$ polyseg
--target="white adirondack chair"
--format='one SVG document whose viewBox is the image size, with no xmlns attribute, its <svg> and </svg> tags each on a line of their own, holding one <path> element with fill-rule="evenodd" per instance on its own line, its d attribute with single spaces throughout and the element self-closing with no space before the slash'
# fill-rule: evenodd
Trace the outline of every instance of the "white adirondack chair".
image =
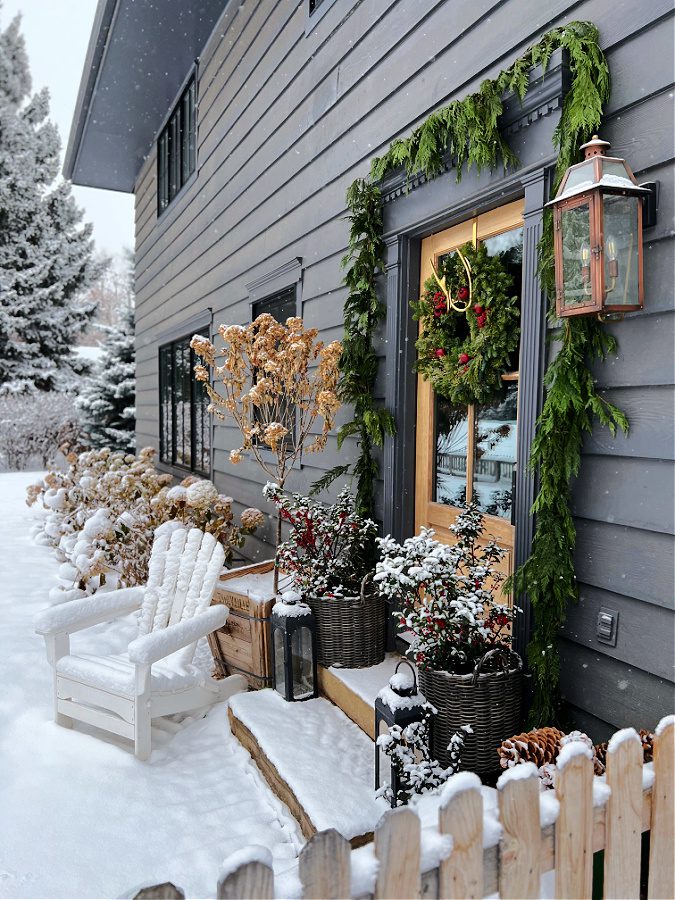
<svg viewBox="0 0 675 900">
<path fill-rule="evenodd" d="M 224 625 L 229 611 L 224 605 L 209 606 L 224 559 L 224 548 L 214 537 L 195 528 L 189 530 L 175 523 L 165 523 L 155 531 L 147 586 L 122 589 L 78 599 L 43 611 L 36 619 L 36 631 L 45 637 L 48 658 L 54 670 L 54 707 L 56 723 L 71 728 L 73 718 L 135 741 L 135 756 L 146 760 L 151 752 L 151 719 L 202 707 L 243 688 L 238 675 L 216 682 L 192 664 L 198 640 Z M 69 634 L 140 609 L 138 637 L 129 644 L 127 653 L 112 656 L 70 655 Z"/>
</svg>

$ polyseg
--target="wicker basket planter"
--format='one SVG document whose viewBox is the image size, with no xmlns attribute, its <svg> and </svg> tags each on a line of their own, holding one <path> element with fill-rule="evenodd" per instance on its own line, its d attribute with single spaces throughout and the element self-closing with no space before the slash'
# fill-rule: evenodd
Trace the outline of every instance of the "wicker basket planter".
<svg viewBox="0 0 675 900">
<path fill-rule="evenodd" d="M 372 666 L 383 661 L 385 654 L 385 601 L 378 592 L 365 592 L 360 596 L 337 598 L 307 596 L 306 601 L 316 617 L 318 664 L 325 667 L 336 665 L 348 668 L 360 668 Z"/>
<path fill-rule="evenodd" d="M 522 661 L 516 653 L 505 654 L 499 650 L 492 650 L 478 662 L 473 673 L 459 675 L 437 670 L 419 670 L 420 689 L 437 711 L 431 730 L 431 753 L 444 766 L 451 764 L 447 748 L 451 738 L 464 725 L 470 725 L 474 733 L 465 735 L 460 768 L 484 775 L 494 772 L 499 766 L 497 750 L 505 738 L 518 731 L 521 723 Z"/>
</svg>

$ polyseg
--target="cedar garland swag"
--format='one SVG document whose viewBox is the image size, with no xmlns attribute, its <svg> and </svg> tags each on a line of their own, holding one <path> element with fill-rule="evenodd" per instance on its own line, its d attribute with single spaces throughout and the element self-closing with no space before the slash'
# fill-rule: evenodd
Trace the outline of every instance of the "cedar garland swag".
<svg viewBox="0 0 675 900">
<path fill-rule="evenodd" d="M 357 179 L 346 192 L 351 225 L 347 253 L 343 260 L 349 294 L 345 304 L 341 396 L 354 410 L 353 419 L 339 429 L 339 446 L 349 434 L 357 437 L 359 452 L 353 471 L 357 482 L 357 508 L 365 516 L 373 513 L 373 486 L 379 470 L 373 451 L 395 432 L 394 418 L 373 399 L 377 362 L 372 335 L 387 313 L 377 294 L 377 276 L 384 272 L 382 199 L 377 183 L 392 170 L 404 165 L 409 175 L 418 171 L 430 178 L 441 173 L 446 152 L 454 158 L 458 181 L 465 169 L 517 165 L 518 160 L 497 129 L 504 93 L 514 92 L 523 100 L 529 88 L 529 69 L 539 64 L 545 71 L 555 49 L 564 48 L 569 54 L 571 83 L 553 139 L 558 152 L 554 191 L 567 167 L 577 161 L 579 145 L 598 129 L 610 91 L 609 68 L 599 44 L 599 30 L 590 22 L 575 22 L 552 30 L 494 79 L 484 80 L 477 92 L 433 112 L 408 138 L 395 140 L 384 155 L 372 161 L 369 179 Z M 589 366 L 593 359 L 603 359 L 618 348 L 615 340 L 593 317 L 566 318 L 559 334 L 561 348 L 545 375 L 546 396 L 531 451 L 530 468 L 539 472 L 540 488 L 532 508 L 537 520 L 530 557 L 506 585 L 518 595 L 527 593 L 534 611 L 534 634 L 527 653 L 535 689 L 529 722 L 531 726 L 551 724 L 559 720 L 559 658 L 556 639 L 569 603 L 578 599 L 573 557 L 576 533 L 570 509 L 570 479 L 579 472 L 583 436 L 597 421 L 612 431 L 629 429 L 625 415 L 597 392 Z M 539 249 L 539 275 L 549 296 L 554 299 L 553 216 L 547 209 Z M 331 477 L 346 473 L 348 467 L 342 466 Z M 554 302 L 548 317 L 555 319 Z"/>
</svg>

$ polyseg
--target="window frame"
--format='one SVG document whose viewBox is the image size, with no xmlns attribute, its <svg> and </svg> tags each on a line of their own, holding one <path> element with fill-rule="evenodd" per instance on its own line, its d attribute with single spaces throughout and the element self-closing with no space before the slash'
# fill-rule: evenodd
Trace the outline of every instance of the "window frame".
<svg viewBox="0 0 675 900">
<path fill-rule="evenodd" d="M 198 74 L 196 65 L 191 69 L 182 85 L 172 106 L 158 133 L 156 141 L 157 202 L 157 217 L 162 217 L 190 182 L 197 171 L 198 87 Z M 183 126 L 186 119 L 188 123 L 187 129 Z M 174 147 L 178 147 L 177 152 L 172 151 Z"/>
<path fill-rule="evenodd" d="M 194 376 L 194 366 L 197 361 L 196 355 L 189 345 L 193 334 L 198 333 L 209 336 L 209 328 L 204 326 L 188 333 L 183 333 L 159 345 L 158 350 L 159 437 L 159 467 L 181 477 L 192 474 L 211 479 L 213 455 L 213 438 L 210 418 L 206 410 L 206 397 L 202 398 L 201 402 L 196 402 L 200 391 L 205 394 L 203 386 Z M 190 392 L 190 466 L 177 461 L 178 451 L 178 435 L 177 396 L 175 377 L 177 371 L 176 360 L 176 350 L 179 346 L 184 354 L 186 347 L 189 352 Z M 195 462 L 197 455 L 197 427 L 199 423 L 202 442 L 202 461 L 207 457 L 207 467 L 201 468 Z M 167 428 L 165 416 L 165 390 L 167 386 L 170 392 L 170 411 L 171 421 Z M 202 409 L 201 423 L 197 422 L 197 409 Z M 168 352 L 169 364 L 164 363 Z M 166 447 L 167 437 L 171 446 Z M 209 441 L 205 449 L 205 439 Z M 168 385 L 166 381 L 168 371 Z"/>
</svg>

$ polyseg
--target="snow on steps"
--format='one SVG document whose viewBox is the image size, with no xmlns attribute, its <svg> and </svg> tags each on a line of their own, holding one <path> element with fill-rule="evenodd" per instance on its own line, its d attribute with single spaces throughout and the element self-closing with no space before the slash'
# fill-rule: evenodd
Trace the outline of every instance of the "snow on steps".
<svg viewBox="0 0 675 900">
<path fill-rule="evenodd" d="M 374 714 L 375 700 L 379 691 L 388 684 L 389 679 L 394 673 L 397 665 L 403 659 L 400 655 L 393 653 L 387 655 L 382 663 L 371 667 L 360 669 L 351 669 L 336 667 L 325 668 L 318 666 L 318 678 L 320 693 L 334 703 L 374 741 L 375 737 Z"/>
<path fill-rule="evenodd" d="M 372 740 L 339 709 L 328 700 L 321 698 L 289 704 L 275 691 L 268 689 L 234 696 L 230 699 L 228 712 L 233 733 L 250 754 L 273 791 L 288 807 L 308 839 L 320 831 L 333 828 L 357 847 L 371 840 L 375 827 L 387 805 L 374 797 L 373 772 L 374 746 Z"/>
</svg>

